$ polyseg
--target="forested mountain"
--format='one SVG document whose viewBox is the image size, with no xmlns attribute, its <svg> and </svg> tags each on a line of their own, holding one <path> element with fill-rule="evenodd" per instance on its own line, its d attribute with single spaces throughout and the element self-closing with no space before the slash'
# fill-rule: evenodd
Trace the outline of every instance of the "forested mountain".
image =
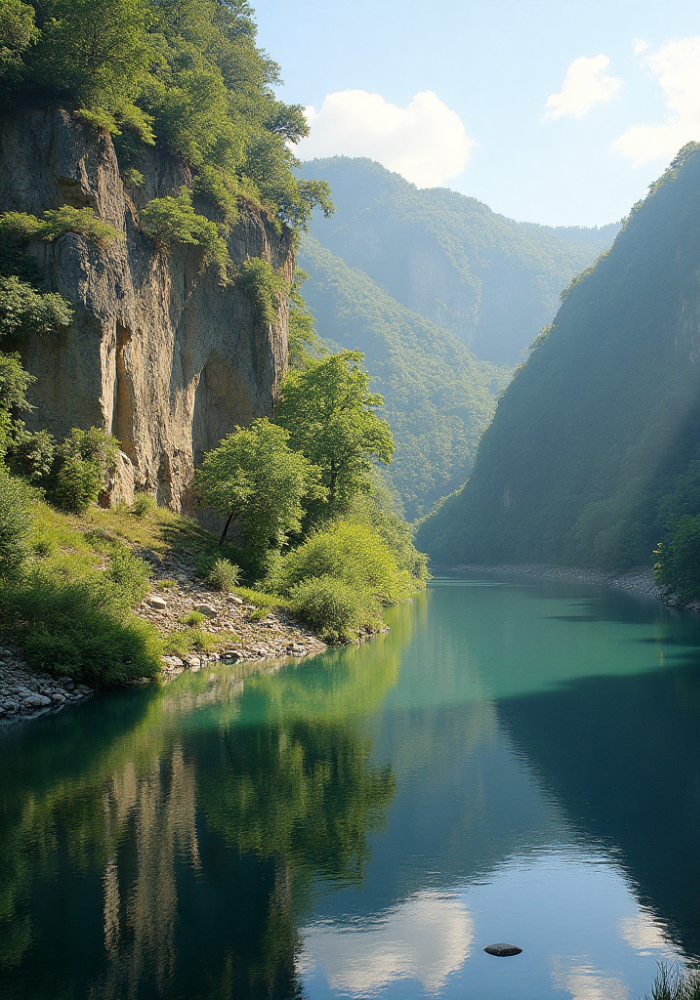
<svg viewBox="0 0 700 1000">
<path fill-rule="evenodd" d="M 337 212 L 330 222 L 319 217 L 310 229 L 322 244 L 352 267 L 361 269 L 400 303 L 449 331 L 479 357 L 501 364 L 515 365 L 543 327 L 552 321 L 563 287 L 612 243 L 617 225 L 589 230 L 573 227 L 554 229 L 534 224 L 515 222 L 495 213 L 478 200 L 441 188 L 422 190 L 370 160 L 336 157 L 304 163 L 300 174 L 307 180 L 325 179 L 330 183 Z"/>
<path fill-rule="evenodd" d="M 700 514 L 700 146 L 685 147 L 645 200 L 635 207 L 610 251 L 571 285 L 552 327 L 544 331 L 499 403 L 493 423 L 483 437 L 468 485 L 422 525 L 418 541 L 439 563 L 553 562 L 621 568 L 650 562 L 656 543 L 674 530 L 679 516 Z"/>
<path fill-rule="evenodd" d="M 496 394 L 510 378 L 510 370 L 477 360 L 454 336 L 399 303 L 361 271 L 353 269 L 310 237 L 304 237 L 298 263 L 312 276 L 303 286 L 303 293 L 314 314 L 319 335 L 337 342 L 343 349 L 358 349 L 365 354 L 365 364 L 372 377 L 372 390 L 381 392 L 385 400 L 384 415 L 390 422 L 396 443 L 396 452 L 388 473 L 411 520 L 427 511 L 436 500 L 462 484 L 471 467 L 479 438 L 492 417 Z"/>
</svg>

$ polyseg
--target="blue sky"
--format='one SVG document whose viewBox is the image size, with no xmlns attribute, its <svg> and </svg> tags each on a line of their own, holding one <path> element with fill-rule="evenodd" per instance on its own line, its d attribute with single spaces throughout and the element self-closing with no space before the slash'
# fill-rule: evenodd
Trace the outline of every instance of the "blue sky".
<svg viewBox="0 0 700 1000">
<path fill-rule="evenodd" d="M 300 155 L 367 154 L 425 186 L 442 184 L 478 198 L 512 218 L 549 224 L 599 225 L 621 218 L 665 167 L 678 146 L 692 138 L 700 139 L 700 2 L 694 0 L 423 0 L 253 0 L 259 25 L 259 42 L 282 66 L 282 99 L 314 108 L 311 136 Z"/>
</svg>

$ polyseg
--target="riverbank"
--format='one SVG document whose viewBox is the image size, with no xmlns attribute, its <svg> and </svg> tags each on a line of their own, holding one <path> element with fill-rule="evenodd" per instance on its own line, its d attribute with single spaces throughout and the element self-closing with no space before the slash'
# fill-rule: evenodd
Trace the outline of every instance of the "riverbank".
<svg viewBox="0 0 700 1000">
<path fill-rule="evenodd" d="M 505 565 L 485 566 L 463 565 L 452 567 L 451 571 L 475 573 L 485 572 L 505 576 L 519 576 L 532 578 L 556 580 L 565 582 L 607 586 L 630 593 L 639 594 L 668 603 L 655 581 L 651 570 L 643 566 L 623 573 L 607 572 L 602 570 L 541 564 Z"/>
</svg>

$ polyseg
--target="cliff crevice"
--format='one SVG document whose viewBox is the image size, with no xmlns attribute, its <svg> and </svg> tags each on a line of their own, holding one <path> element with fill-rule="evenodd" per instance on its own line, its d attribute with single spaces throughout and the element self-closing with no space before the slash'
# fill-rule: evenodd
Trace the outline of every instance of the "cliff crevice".
<svg viewBox="0 0 700 1000">
<path fill-rule="evenodd" d="M 287 356 L 287 307 L 283 302 L 273 325 L 261 325 L 246 292 L 234 282 L 222 286 L 216 267 L 203 267 L 201 248 L 178 244 L 166 255 L 142 232 L 138 213 L 153 197 L 178 196 L 182 185 L 193 186 L 190 170 L 176 159 L 154 149 L 144 149 L 138 167 L 145 179 L 138 189 L 124 187 L 113 140 L 63 111 L 36 110 L 2 116 L 0 123 L 0 212 L 17 211 L 38 215 L 62 205 L 93 209 L 99 217 L 123 233 L 125 240 L 102 246 L 73 234 L 30 248 L 48 290 L 59 292 L 72 302 L 76 314 L 70 328 L 53 336 L 28 338 L 16 344 L 26 368 L 37 378 L 29 397 L 34 408 L 25 418 L 29 428 L 45 427 L 60 439 L 73 427 L 100 426 L 115 435 L 143 483 L 156 491 L 160 502 L 178 510 L 189 505 L 188 486 L 200 457 L 236 426 L 270 413 Z M 262 257 L 290 280 L 295 260 L 292 235 L 253 206 L 242 206 L 227 240 L 234 267 L 249 258 Z M 196 195 L 195 210 L 217 220 L 217 207 Z"/>
</svg>

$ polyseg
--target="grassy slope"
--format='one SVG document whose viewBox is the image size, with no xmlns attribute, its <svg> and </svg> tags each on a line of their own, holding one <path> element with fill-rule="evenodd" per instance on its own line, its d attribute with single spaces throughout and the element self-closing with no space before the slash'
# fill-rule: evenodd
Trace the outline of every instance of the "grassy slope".
<svg viewBox="0 0 700 1000">
<path fill-rule="evenodd" d="M 398 303 L 363 273 L 349 267 L 311 237 L 304 238 L 298 264 L 313 276 L 304 286 L 304 296 L 313 312 L 320 337 L 331 338 L 341 347 L 363 350 L 374 389 L 385 396 L 385 415 L 391 424 L 397 447 L 389 475 L 404 504 L 409 520 L 425 512 L 440 497 L 465 481 L 481 434 L 491 419 L 496 394 L 506 383 L 511 371 L 476 359 L 454 336 Z"/>
<path fill-rule="evenodd" d="M 700 152 L 694 151 L 678 169 L 669 171 L 631 218 L 608 254 L 570 290 L 552 327 L 510 385 L 481 444 L 472 477 L 462 493 L 450 499 L 421 527 L 417 543 L 438 562 L 563 562 L 620 569 L 650 561 L 654 547 L 664 532 L 664 497 L 672 496 L 680 483 L 685 491 L 677 502 L 684 513 L 700 513 L 700 497 L 691 474 L 700 438 L 700 372 L 697 328 L 700 243 Z"/>
</svg>

